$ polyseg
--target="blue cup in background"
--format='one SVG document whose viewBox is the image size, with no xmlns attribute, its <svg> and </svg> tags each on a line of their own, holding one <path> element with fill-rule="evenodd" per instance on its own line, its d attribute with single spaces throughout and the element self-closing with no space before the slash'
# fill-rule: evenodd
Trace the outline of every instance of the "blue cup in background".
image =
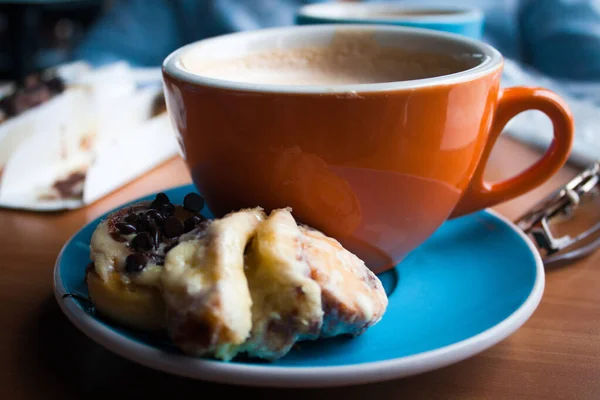
<svg viewBox="0 0 600 400">
<path fill-rule="evenodd" d="M 453 33 L 476 39 L 481 39 L 483 32 L 484 16 L 482 10 L 447 6 L 422 6 L 415 4 L 391 3 L 365 3 L 336 2 L 332 3 L 313 4 L 301 7 L 297 10 L 295 21 L 297 25 L 303 25 L 324 23 L 375 24 L 385 24 L 423 28 Z"/>
</svg>

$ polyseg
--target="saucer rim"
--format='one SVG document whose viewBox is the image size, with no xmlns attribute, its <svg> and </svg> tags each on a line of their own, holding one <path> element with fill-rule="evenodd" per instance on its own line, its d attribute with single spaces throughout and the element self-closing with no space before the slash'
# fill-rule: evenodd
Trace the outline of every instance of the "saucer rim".
<svg viewBox="0 0 600 400">
<path fill-rule="evenodd" d="M 545 273 L 542 260 L 537 250 L 529 238 L 512 222 L 495 211 L 488 209 L 482 211 L 489 214 L 513 230 L 528 245 L 536 264 L 536 276 L 534 284 L 527 298 L 512 314 L 493 326 L 473 336 L 445 346 L 412 355 L 385 360 L 338 366 L 306 367 L 298 366 L 267 366 L 232 363 L 191 357 L 184 355 L 169 353 L 152 346 L 131 339 L 106 326 L 85 312 L 73 298 L 62 298 L 67 293 L 60 275 L 62 258 L 65 250 L 84 228 L 96 222 L 98 217 L 91 221 L 75 232 L 63 246 L 56 260 L 54 271 L 54 295 L 62 311 L 73 324 L 92 340 L 118 355 L 147 367 L 183 377 L 228 384 L 262 387 L 311 388 L 372 383 L 411 376 L 450 365 L 471 357 L 495 345 L 515 332 L 529 319 L 540 303 L 544 291 L 545 281 Z M 168 190 L 177 190 L 191 185 L 182 185 Z"/>
</svg>

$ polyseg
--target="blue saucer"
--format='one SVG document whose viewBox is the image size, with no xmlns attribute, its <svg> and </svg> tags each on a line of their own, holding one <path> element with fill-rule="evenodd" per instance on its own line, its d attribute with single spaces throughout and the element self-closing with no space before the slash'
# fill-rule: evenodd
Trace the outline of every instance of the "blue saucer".
<svg viewBox="0 0 600 400">
<path fill-rule="evenodd" d="M 484 211 L 447 222 L 427 241 L 412 253 L 393 270 L 379 275 L 389 295 L 389 306 L 382 320 L 358 338 L 339 338 L 303 343 L 282 359 L 274 363 L 252 362 L 223 362 L 185 356 L 165 339 L 138 333 L 113 324 L 93 314 L 85 301 L 63 295 L 71 293 L 86 297 L 87 291 L 84 282 L 85 268 L 89 261 L 89 241 L 100 218 L 88 224 L 67 242 L 57 260 L 55 271 L 55 293 L 61 308 L 75 325 L 94 340 L 122 356 L 159 370 L 195 378 L 229 383 L 268 386 L 306 387 L 327 386 L 372 382 L 407 376 L 448 365 L 471 356 L 491 346 L 510 335 L 528 319 L 538 305 L 543 292 L 544 274 L 541 260 L 530 241 L 510 222 L 490 211 Z M 182 202 L 184 195 L 196 189 L 190 185 L 165 191 L 173 202 Z"/>
</svg>

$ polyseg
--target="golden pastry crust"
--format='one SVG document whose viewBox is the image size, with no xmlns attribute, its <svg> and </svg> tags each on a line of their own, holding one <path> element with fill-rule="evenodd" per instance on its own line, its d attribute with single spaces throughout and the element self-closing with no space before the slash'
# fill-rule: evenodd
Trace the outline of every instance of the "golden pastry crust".
<svg viewBox="0 0 600 400">
<path fill-rule="evenodd" d="M 165 305 L 161 293 L 157 288 L 140 286 L 135 284 L 124 284 L 117 273 L 111 273 L 106 281 L 102 279 L 93 268 L 87 268 L 86 279 L 89 295 L 97 310 L 104 315 L 126 326 L 143 331 L 161 331 L 166 327 L 166 318 Z"/>
<path fill-rule="evenodd" d="M 147 208 L 150 202 L 143 202 L 130 207 L 121 209 L 111 214 L 99 224 L 92 236 L 90 247 L 93 266 L 86 271 L 86 279 L 89 295 L 97 310 L 102 314 L 128 327 L 139 330 L 154 331 L 164 329 L 166 325 L 165 305 L 159 290 L 154 286 L 138 285 L 122 274 L 126 257 L 131 253 L 125 242 L 115 240 L 113 236 L 115 221 L 127 213 L 136 210 Z"/>
<path fill-rule="evenodd" d="M 252 308 L 252 333 L 249 339 L 243 346 L 243 350 L 252 356 L 267 359 L 277 359 L 286 354 L 297 341 L 318 338 L 323 318 L 323 312 L 321 304 L 321 292 L 319 286 L 310 276 L 311 271 L 303 255 L 300 231 L 289 209 L 279 209 L 271 212 L 270 216 L 258 227 L 246 259 L 246 273 L 253 303 Z"/>
<path fill-rule="evenodd" d="M 110 214 L 96 227 L 90 242 L 90 256 L 93 264 L 86 270 L 86 279 L 89 295 L 98 312 L 124 325 L 135 329 L 152 331 L 166 329 L 166 309 L 160 286 L 160 278 L 163 267 L 162 262 L 167 247 L 170 242 L 176 243 L 182 236 L 163 239 L 160 232 L 154 232 L 152 236 L 153 246 L 147 249 L 141 250 L 133 246 L 133 239 L 141 232 L 148 233 L 148 229 L 142 229 L 140 223 L 128 221 L 127 218 L 135 214 L 138 221 L 149 212 L 157 213 L 157 209 L 152 209 L 152 201 L 143 201 L 120 209 Z M 145 265 L 134 271 L 127 271 L 127 258 L 136 253 L 143 253 Z M 178 206 L 170 205 L 174 209 L 168 214 L 181 220 L 196 214 Z M 131 226 L 123 233 L 118 228 L 126 223 Z M 192 232 L 182 234 L 191 237 Z M 159 244 L 154 238 L 161 239 Z M 159 228 L 154 220 L 155 228 Z"/>
<path fill-rule="evenodd" d="M 168 253 L 161 278 L 163 295 L 167 304 L 169 333 L 174 343 L 186 353 L 202 356 L 211 356 L 225 360 L 233 358 L 237 352 L 237 346 L 241 345 L 249 336 L 252 324 L 251 310 L 252 302 L 244 270 L 244 252 L 246 245 L 265 216 L 261 208 L 256 208 L 232 213 L 212 222 L 201 238 L 183 242 Z"/>
<path fill-rule="evenodd" d="M 318 231 L 301 225 L 303 254 L 311 270 L 311 276 L 319 285 L 321 289 L 323 309 L 325 315 L 321 332 L 321 337 L 329 337 L 343 334 L 356 336 L 362 333 L 381 319 L 388 305 L 387 295 L 380 281 L 372 271 L 366 266 L 362 260 L 347 250 L 336 240 Z"/>
</svg>

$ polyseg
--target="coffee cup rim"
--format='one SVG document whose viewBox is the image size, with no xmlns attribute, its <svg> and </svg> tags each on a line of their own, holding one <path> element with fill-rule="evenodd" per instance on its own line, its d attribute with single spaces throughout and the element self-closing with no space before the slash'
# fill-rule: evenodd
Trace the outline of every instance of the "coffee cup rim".
<svg viewBox="0 0 600 400">
<path fill-rule="evenodd" d="M 351 94 L 405 90 L 454 84 L 472 81 L 487 75 L 501 68 L 503 64 L 503 58 L 499 51 L 489 45 L 478 40 L 456 34 L 422 28 L 373 24 L 317 24 L 315 25 L 297 25 L 285 27 L 266 28 L 249 31 L 236 32 L 199 40 L 180 47 L 168 55 L 163 62 L 162 69 L 163 74 L 185 82 L 201 86 L 245 92 L 262 93 L 317 94 Z M 379 83 L 369 83 L 330 85 L 293 85 L 258 83 L 228 80 L 205 76 L 185 70 L 180 60 L 184 54 L 197 46 L 211 42 L 236 38 L 257 39 L 276 35 L 299 34 L 310 31 L 322 31 L 328 34 L 333 34 L 339 32 L 384 32 L 440 39 L 457 42 L 474 49 L 474 53 L 481 53 L 485 59 L 479 64 L 471 68 L 451 74 L 419 79 Z"/>
<path fill-rule="evenodd" d="M 342 21 L 351 22 L 379 23 L 400 22 L 422 22 L 446 24 L 453 24 L 468 21 L 483 20 L 484 16 L 482 9 L 457 6 L 437 5 L 399 4 L 380 2 L 359 3 L 347 2 L 344 3 L 336 2 L 334 3 L 324 3 L 310 4 L 299 7 L 296 12 L 296 17 L 300 16 L 317 19 L 334 23 Z M 356 11 L 358 10 L 375 11 L 379 9 L 384 9 L 391 12 L 403 11 L 444 12 L 452 12 L 452 14 L 406 15 L 361 17 L 350 15 L 339 15 L 331 14 L 333 10 L 341 10 Z"/>
</svg>

